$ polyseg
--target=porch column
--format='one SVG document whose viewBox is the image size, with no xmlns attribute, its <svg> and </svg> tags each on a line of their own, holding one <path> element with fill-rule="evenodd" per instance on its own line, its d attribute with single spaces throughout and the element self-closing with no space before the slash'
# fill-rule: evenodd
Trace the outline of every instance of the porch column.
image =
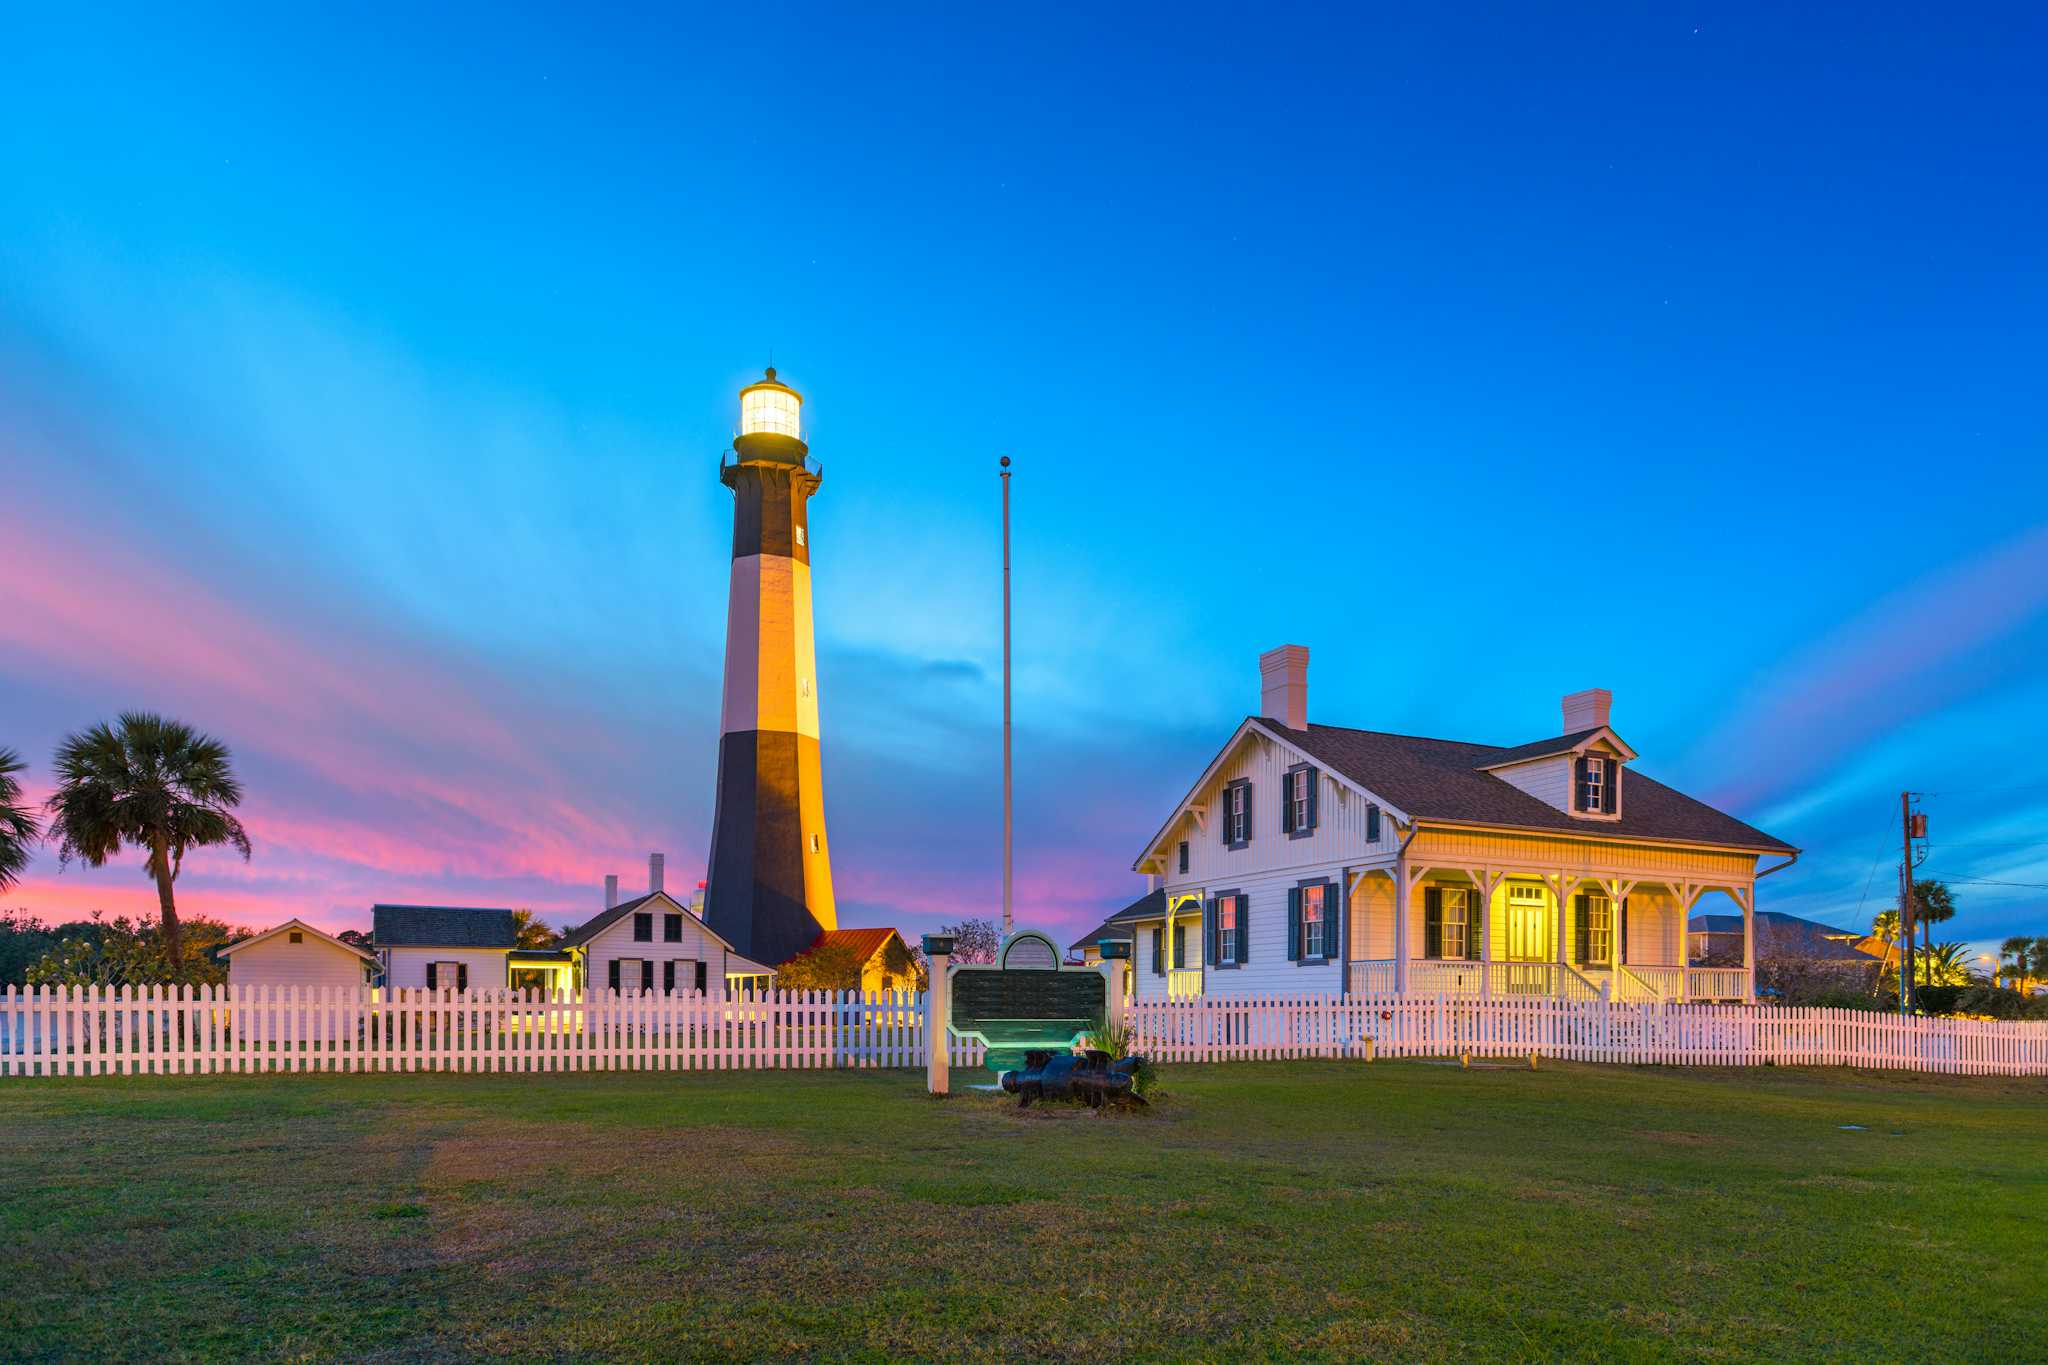
<svg viewBox="0 0 2048 1365">
<path fill-rule="evenodd" d="M 1743 955 L 1745 1003 L 1753 1005 L 1756 1001 L 1754 974 L 1755 962 L 1754 939 L 1754 883 L 1746 887 L 1735 889 L 1741 904 L 1743 917 Z"/>
<path fill-rule="evenodd" d="M 1690 969 L 1689 932 L 1690 910 L 1699 893 L 1688 882 L 1681 881 L 1667 884 L 1676 908 L 1677 958 L 1679 970 L 1679 984 L 1678 999 L 1682 1002 L 1689 999 L 1689 973 Z"/>
<path fill-rule="evenodd" d="M 1610 949 L 1608 965 L 1611 977 L 1618 982 L 1620 968 L 1625 958 L 1623 903 L 1634 888 L 1635 882 L 1618 879 L 1611 879 L 1602 885 L 1608 895 L 1610 903 Z"/>
<path fill-rule="evenodd" d="M 1494 959 L 1494 948 L 1492 936 L 1491 909 L 1492 897 L 1505 876 L 1483 869 L 1472 874 L 1478 895 L 1477 924 L 1475 931 L 1479 934 L 1480 958 L 1482 966 L 1481 996 L 1492 995 L 1492 966 Z"/>
<path fill-rule="evenodd" d="M 1395 961 L 1394 984 L 1396 995 L 1407 995 L 1409 988 L 1409 906 L 1411 894 L 1411 872 L 1408 859 L 1405 853 L 1397 857 L 1394 877 L 1395 903 L 1394 935 L 1393 940 Z"/>
</svg>

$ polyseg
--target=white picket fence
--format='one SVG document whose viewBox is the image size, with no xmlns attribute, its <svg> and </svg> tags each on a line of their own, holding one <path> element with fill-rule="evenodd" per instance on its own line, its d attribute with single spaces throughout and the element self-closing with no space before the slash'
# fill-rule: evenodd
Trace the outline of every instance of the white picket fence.
<svg viewBox="0 0 2048 1365">
<path fill-rule="evenodd" d="M 1532 1056 L 1592 1062 L 1674 1065 L 1833 1065 L 1955 1074 L 2048 1075 L 2048 1021 L 1993 1021 L 1923 1018 L 1819 1008 L 1565 999 L 1322 995 L 1143 1001 L 1130 1006 L 1136 1050 L 1159 1062 L 1215 1062 L 1258 1059 L 1447 1056 L 1526 1058 Z"/>
<path fill-rule="evenodd" d="M 737 998 L 604 992 L 590 996 L 511 990 L 454 991 L 212 986 L 206 987 L 0 989 L 0 1075 L 58 1076 L 293 1071 L 445 1071 L 492 1072 L 910 1067 L 924 1065 L 924 997 L 909 993 L 780 992 Z M 980 1044 L 955 1041 L 949 1052 L 956 1067 L 981 1064 Z"/>
<path fill-rule="evenodd" d="M 727 1000 L 681 995 L 249 987 L 0 989 L 0 1077 L 290 1071 L 446 1071 L 491 1072 L 915 1067 L 924 1065 L 925 998 L 909 993 L 778 992 Z M 1842 1010 L 1547 998 L 1310 996 L 1142 1001 L 1129 1006 L 1136 1049 L 1163 1063 L 1305 1058 L 1497 1057 L 1663 1065 L 1839 1065 L 1959 1074 L 2048 1075 L 2048 1023 L 1918 1019 Z M 982 1045 L 954 1039 L 948 1051 L 954 1067 L 981 1066 Z"/>
</svg>

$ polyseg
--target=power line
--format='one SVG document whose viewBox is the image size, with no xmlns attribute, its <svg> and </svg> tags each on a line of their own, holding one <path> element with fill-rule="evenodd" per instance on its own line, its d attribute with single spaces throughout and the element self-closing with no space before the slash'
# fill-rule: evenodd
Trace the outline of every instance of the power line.
<svg viewBox="0 0 2048 1365">
<path fill-rule="evenodd" d="M 1970 884 L 2041 890 L 2048 890 L 2048 884 L 2018 882 L 1957 876 L 1948 876 L 1941 880 Z"/>
</svg>

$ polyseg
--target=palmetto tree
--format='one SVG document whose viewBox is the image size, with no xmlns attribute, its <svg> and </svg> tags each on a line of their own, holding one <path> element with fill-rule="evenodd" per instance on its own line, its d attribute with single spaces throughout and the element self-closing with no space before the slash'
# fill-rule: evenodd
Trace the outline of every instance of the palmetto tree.
<svg viewBox="0 0 2048 1365">
<path fill-rule="evenodd" d="M 15 750 L 0 747 L 0 891 L 15 885 L 27 866 L 33 847 L 40 837 L 39 827 L 31 811 L 21 803 L 21 786 L 15 775 L 25 767 Z"/>
<path fill-rule="evenodd" d="M 1944 923 L 1953 918 L 1956 912 L 1951 891 L 1944 882 L 1936 880 L 1915 881 L 1912 886 L 1915 903 L 1915 923 L 1921 930 L 1921 945 L 1924 952 L 1931 954 L 1936 946 L 1932 938 L 1932 927 L 1938 923 Z"/>
<path fill-rule="evenodd" d="M 2003 941 L 2001 945 L 2002 969 L 2016 980 L 2016 988 L 2025 990 L 2034 980 L 2048 976 L 2048 937 L 2014 936 Z"/>
<path fill-rule="evenodd" d="M 232 771 L 228 747 L 180 722 L 149 713 L 122 713 L 113 727 L 102 723 L 65 739 L 56 753 L 58 788 L 49 801 L 50 837 L 57 841 L 62 864 L 75 858 L 97 868 L 129 845 L 145 853 L 145 871 L 157 885 L 166 959 L 174 973 L 181 965 L 181 938 L 172 888 L 188 849 L 230 845 L 248 859 L 252 850 L 245 829 L 231 811 L 241 801 L 241 786 Z"/>
<path fill-rule="evenodd" d="M 1960 942 L 1941 942 L 1923 950 L 1916 958 L 1920 986 L 1969 985 L 1969 966 L 1971 958 L 1967 944 Z"/>
</svg>

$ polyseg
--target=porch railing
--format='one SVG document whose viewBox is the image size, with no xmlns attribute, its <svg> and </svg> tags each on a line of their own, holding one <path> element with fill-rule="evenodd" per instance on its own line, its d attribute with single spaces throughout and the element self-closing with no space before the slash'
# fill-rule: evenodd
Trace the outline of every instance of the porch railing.
<svg viewBox="0 0 2048 1365">
<path fill-rule="evenodd" d="M 1168 971 L 1168 997 L 1174 999 L 1191 999 L 1200 997 L 1203 993 L 1203 971 L 1199 968 L 1179 968 Z"/>
<path fill-rule="evenodd" d="M 1695 1000 L 1743 1000 L 1747 994 L 1747 972 L 1741 968 L 1686 968 L 1687 998 Z"/>
<path fill-rule="evenodd" d="M 1550 996 L 1556 994 L 1559 988 L 1558 964 L 1549 962 L 1494 961 L 1490 966 L 1489 987 L 1492 995 L 1515 997 Z"/>
<path fill-rule="evenodd" d="M 1683 992 L 1685 968 L 1676 966 L 1631 965 L 1622 968 L 1645 993 L 1636 998 L 1675 1000 L 1680 999 Z"/>
<path fill-rule="evenodd" d="M 1569 964 L 1557 964 L 1560 976 L 1560 985 L 1558 993 L 1563 998 L 1575 1000 L 1596 1000 L 1602 998 L 1602 992 L 1599 986 Z"/>
<path fill-rule="evenodd" d="M 1411 994 L 1430 995 L 1477 995 L 1481 993 L 1484 963 L 1461 960 L 1418 959 L 1409 962 L 1409 989 Z"/>
<path fill-rule="evenodd" d="M 1391 959 L 1355 960 L 1349 963 L 1350 975 L 1349 989 L 1353 994 L 1382 996 L 1393 995 L 1396 989 L 1396 963 Z"/>
</svg>

